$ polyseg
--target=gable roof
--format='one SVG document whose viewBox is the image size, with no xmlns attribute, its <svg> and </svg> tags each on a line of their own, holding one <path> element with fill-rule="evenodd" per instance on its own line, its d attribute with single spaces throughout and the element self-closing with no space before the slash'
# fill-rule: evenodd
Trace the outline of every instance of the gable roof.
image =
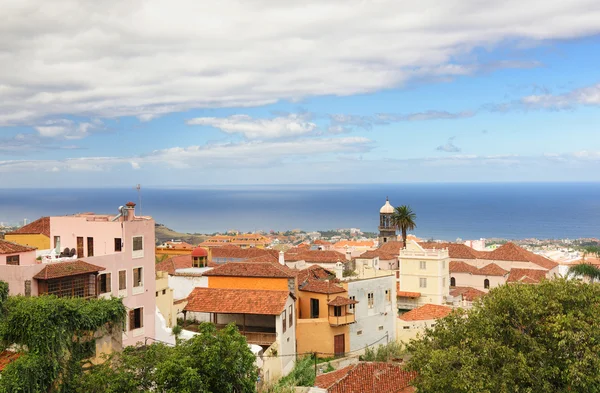
<svg viewBox="0 0 600 393">
<path fill-rule="evenodd" d="M 451 287 L 449 294 L 454 297 L 461 296 L 462 294 L 463 300 L 469 301 L 473 301 L 478 298 L 486 294 L 486 293 L 477 289 L 470 287 Z"/>
<path fill-rule="evenodd" d="M 348 262 L 344 254 L 336 251 L 308 250 L 301 250 L 295 249 L 294 251 L 290 250 L 285 254 L 285 261 L 294 262 L 303 260 L 310 263 L 337 263 L 338 261 L 342 263 L 346 263 Z"/>
<path fill-rule="evenodd" d="M 169 275 L 173 275 L 177 269 L 189 268 L 193 268 L 193 263 L 191 254 L 186 255 L 173 256 L 155 265 L 155 271 L 166 271 Z"/>
<path fill-rule="evenodd" d="M 509 273 L 510 272 L 502 268 L 498 265 L 494 263 L 490 263 L 483 267 L 478 270 L 477 274 L 481 275 L 494 276 L 503 276 Z"/>
<path fill-rule="evenodd" d="M 435 319 L 444 318 L 452 312 L 452 308 L 447 306 L 431 304 L 426 304 L 422 306 L 414 309 L 398 317 L 404 321 L 414 321 L 431 320 Z"/>
<path fill-rule="evenodd" d="M 308 280 L 317 280 L 332 279 L 335 277 L 335 273 L 322 267 L 318 265 L 313 265 L 309 267 L 298 271 L 297 276 L 297 281 L 299 286 Z"/>
<path fill-rule="evenodd" d="M 511 269 L 508 277 L 506 282 L 509 283 L 515 282 L 532 283 L 538 283 L 547 278 L 546 275 L 548 270 L 534 269 Z"/>
<path fill-rule="evenodd" d="M 244 289 L 232 289 L 210 288 L 197 287 L 192 291 L 188 297 L 188 302 L 184 309 L 185 311 L 215 313 L 244 314 L 271 315 L 279 315 L 285 308 L 287 300 L 292 295 L 287 291 L 256 290 Z"/>
<path fill-rule="evenodd" d="M 12 242 L 1 239 L 0 240 L 0 254 L 13 254 L 25 252 L 35 251 L 36 249 L 37 248 L 22 245 Z"/>
<path fill-rule="evenodd" d="M 455 243 L 447 243 L 427 242 L 423 242 L 418 244 L 425 249 L 448 249 L 450 258 L 465 259 L 477 259 L 482 252 L 477 251 L 463 244 Z"/>
<path fill-rule="evenodd" d="M 385 243 L 378 248 L 378 251 L 385 254 L 390 254 L 396 256 L 398 256 L 403 248 L 403 242 L 397 241 L 390 241 Z"/>
<path fill-rule="evenodd" d="M 477 274 L 478 270 L 476 267 L 465 262 L 461 261 L 450 261 L 449 266 L 449 272 L 452 273 L 464 273 Z"/>
<path fill-rule="evenodd" d="M 337 297 L 328 303 L 328 305 L 333 306 L 341 306 L 345 305 L 358 304 L 359 302 L 355 300 L 349 298 L 345 298 L 341 296 L 337 296 Z"/>
<path fill-rule="evenodd" d="M 511 242 L 505 244 L 493 251 L 489 252 L 482 252 L 481 259 L 486 259 L 508 261 L 530 262 L 549 270 L 555 268 L 559 264 L 547 258 L 529 251 Z"/>
<path fill-rule="evenodd" d="M 275 250 L 268 249 L 252 248 L 246 248 L 244 249 L 240 247 L 231 245 L 225 245 L 227 246 L 212 248 L 211 253 L 211 259 L 220 258 L 226 258 L 246 260 L 249 259 L 263 256 L 268 255 L 278 258 L 279 253 Z"/>
<path fill-rule="evenodd" d="M 300 292 L 301 291 L 328 294 L 342 293 L 347 291 L 342 287 L 329 281 L 313 280 L 309 280 L 299 287 Z"/>
<path fill-rule="evenodd" d="M 405 371 L 401 365 L 392 363 L 374 362 L 361 362 L 335 371 L 317 376 L 315 380 L 315 386 L 327 390 L 328 393 L 403 393 L 413 391 L 410 383 L 416 376 L 415 372 Z"/>
<path fill-rule="evenodd" d="M 378 256 L 380 260 L 396 260 L 398 256 L 391 253 L 388 253 L 379 249 L 375 250 L 370 250 L 363 253 L 358 257 L 356 258 L 361 259 L 372 259 Z"/>
<path fill-rule="evenodd" d="M 32 278 L 42 280 L 66 277 L 84 274 L 97 273 L 105 270 L 105 268 L 91 264 L 81 260 L 75 260 L 77 261 L 60 262 L 50 263 Z"/>
<path fill-rule="evenodd" d="M 204 273 L 205 276 L 217 276 L 240 277 L 252 277 L 275 278 L 293 278 L 295 276 L 290 269 L 277 263 L 265 262 L 228 262 Z"/>
<path fill-rule="evenodd" d="M 42 217 L 20 228 L 15 231 L 8 233 L 8 235 L 15 234 L 41 234 L 50 237 L 50 217 Z"/>
</svg>

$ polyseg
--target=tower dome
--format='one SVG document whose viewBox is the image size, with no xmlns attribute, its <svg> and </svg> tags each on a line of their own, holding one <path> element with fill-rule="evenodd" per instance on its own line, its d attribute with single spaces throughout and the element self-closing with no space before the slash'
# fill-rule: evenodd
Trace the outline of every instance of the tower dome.
<svg viewBox="0 0 600 393">
<path fill-rule="evenodd" d="M 192 257 L 206 257 L 208 256 L 208 252 L 204 248 L 200 247 L 196 247 L 192 252 Z"/>
<path fill-rule="evenodd" d="M 386 203 L 382 207 L 380 210 L 380 214 L 393 214 L 394 212 L 394 208 L 390 203 L 388 198 L 386 198 Z"/>
</svg>

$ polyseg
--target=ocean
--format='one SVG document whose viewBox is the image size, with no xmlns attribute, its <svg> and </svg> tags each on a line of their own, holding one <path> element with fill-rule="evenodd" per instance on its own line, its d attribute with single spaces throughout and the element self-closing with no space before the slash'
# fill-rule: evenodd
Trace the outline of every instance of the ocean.
<svg viewBox="0 0 600 393">
<path fill-rule="evenodd" d="M 428 184 L 361 185 L 296 185 L 228 186 L 163 188 L 142 188 L 142 214 L 153 216 L 157 222 L 181 232 L 209 233 L 234 229 L 242 231 L 302 229 L 307 231 L 343 228 L 356 228 L 373 232 L 377 230 L 379 210 L 388 196 L 394 206 L 409 204 L 417 215 L 417 228 L 413 233 L 419 237 L 445 240 L 491 238 L 521 239 L 533 237 L 543 239 L 600 237 L 600 183 L 492 183 L 476 184 L 434 183 Z M 131 200 L 138 203 L 138 192 L 132 188 L 73 189 L 0 189 L 0 222 L 16 223 L 26 218 L 31 221 L 45 215 L 61 215 L 81 212 L 116 213 L 119 206 Z"/>
</svg>

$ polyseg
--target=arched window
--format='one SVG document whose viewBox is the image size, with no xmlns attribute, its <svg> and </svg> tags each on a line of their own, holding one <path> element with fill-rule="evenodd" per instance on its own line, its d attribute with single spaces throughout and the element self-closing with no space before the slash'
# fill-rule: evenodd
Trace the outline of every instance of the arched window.
<svg viewBox="0 0 600 393">
<path fill-rule="evenodd" d="M 450 285 L 451 287 L 455 287 L 456 285 L 456 281 L 454 277 L 451 277 L 450 281 Z"/>
<path fill-rule="evenodd" d="M 490 285 L 489 279 L 485 279 L 484 282 L 484 287 L 485 289 L 489 289 Z"/>
</svg>

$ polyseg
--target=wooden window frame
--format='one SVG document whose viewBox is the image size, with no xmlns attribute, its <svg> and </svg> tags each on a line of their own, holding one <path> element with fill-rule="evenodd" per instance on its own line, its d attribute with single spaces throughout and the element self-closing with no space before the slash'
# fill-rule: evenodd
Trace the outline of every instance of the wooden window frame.
<svg viewBox="0 0 600 393">
<path fill-rule="evenodd" d="M 112 276 L 111 272 L 107 273 L 102 273 L 98 275 L 98 284 L 97 289 L 98 287 L 98 294 L 102 294 L 111 293 L 112 291 Z M 105 283 L 104 289 L 102 286 L 102 281 L 103 277 L 107 277 L 105 279 L 104 285 Z"/>
<path fill-rule="evenodd" d="M 118 271 L 118 287 L 119 291 L 125 291 L 127 288 L 127 270 L 123 269 Z M 124 273 L 124 277 L 122 281 L 121 277 L 121 273 Z M 123 285 L 123 289 L 122 287 Z"/>
<path fill-rule="evenodd" d="M 20 255 L 12 255 L 6 257 L 6 264 L 8 265 L 15 266 L 19 266 L 20 264 Z"/>
</svg>

